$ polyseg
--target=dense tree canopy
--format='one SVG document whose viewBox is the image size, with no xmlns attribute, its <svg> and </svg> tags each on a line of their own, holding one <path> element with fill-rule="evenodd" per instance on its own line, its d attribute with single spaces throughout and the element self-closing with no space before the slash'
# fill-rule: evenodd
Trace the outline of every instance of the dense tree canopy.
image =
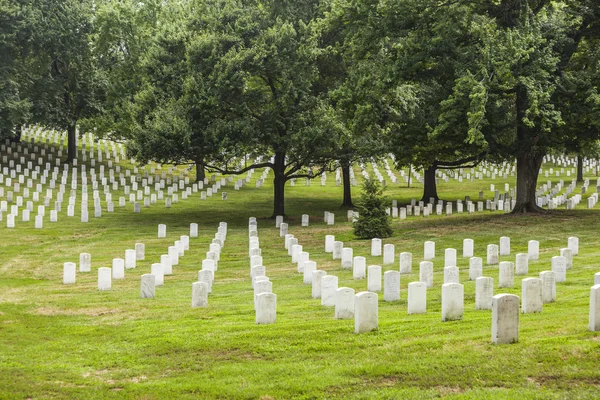
<svg viewBox="0 0 600 400">
<path fill-rule="evenodd" d="M 558 1 L 541 0 L 509 1 L 370 0 L 298 1 L 153 0 L 141 2 L 130 0 L 4 0 L 0 5 L 0 137 L 18 140 L 21 125 L 32 122 L 68 131 L 68 161 L 74 159 L 77 129 L 128 141 L 130 154 L 142 162 L 193 163 L 201 180 L 206 169 L 238 174 L 252 168 L 270 167 L 274 174 L 274 215 L 284 214 L 284 184 L 293 178 L 310 177 L 341 164 L 347 189 L 351 162 L 394 154 L 397 165 L 422 167 L 425 172 L 424 199 L 437 198 L 435 170 L 473 165 L 483 160 L 517 160 L 517 212 L 538 211 L 535 194 L 539 167 L 548 151 L 566 151 L 589 157 L 597 153 L 600 128 L 600 3 L 594 0 Z M 240 168 L 240 158 L 263 159 Z M 348 189 L 343 202 L 348 207 L 352 204 Z"/>
</svg>

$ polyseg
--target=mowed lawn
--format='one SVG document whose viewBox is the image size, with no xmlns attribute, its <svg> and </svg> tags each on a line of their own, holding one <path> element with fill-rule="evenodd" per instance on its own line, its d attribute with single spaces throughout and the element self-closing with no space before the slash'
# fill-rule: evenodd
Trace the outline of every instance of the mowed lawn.
<svg viewBox="0 0 600 400">
<path fill-rule="evenodd" d="M 91 206 L 90 223 L 81 223 L 79 217 L 67 218 L 64 205 L 57 224 L 45 217 L 43 229 L 34 229 L 34 222 L 17 222 L 16 229 L 7 229 L 5 219 L 0 225 L 0 399 L 47 398 L 131 398 L 142 399 L 199 398 L 281 399 L 312 398 L 434 398 L 438 397 L 489 398 L 600 398 L 600 334 L 588 331 L 590 288 L 600 267 L 600 206 L 587 211 L 584 200 L 578 209 L 533 216 L 513 216 L 498 212 L 424 217 L 394 220 L 395 235 L 382 242 L 395 244 L 395 264 L 383 266 L 383 270 L 398 270 L 398 253 L 413 252 L 413 273 L 401 276 L 401 301 L 385 302 L 379 292 L 379 330 L 356 336 L 353 320 L 335 320 L 333 308 L 320 306 L 320 299 L 311 299 L 311 286 L 303 284 L 271 216 L 272 172 L 262 189 L 250 185 L 236 192 L 229 183 L 227 202 L 218 195 L 202 202 L 197 194 L 168 208 L 156 204 L 135 215 L 131 204 L 95 219 Z M 495 278 L 495 293 L 521 294 L 521 276 L 516 276 L 514 289 L 498 289 L 498 267 L 485 265 L 486 245 L 499 243 L 500 236 L 511 237 L 511 256 L 501 256 L 499 261 L 514 261 L 517 253 L 527 252 L 528 240 L 540 241 L 540 260 L 529 262 L 529 278 L 551 268 L 551 258 L 566 246 L 568 236 L 579 236 L 579 250 L 565 283 L 557 283 L 557 302 L 544 305 L 543 313 L 520 315 L 519 343 L 509 345 L 491 345 L 491 311 L 475 311 L 475 283 L 468 280 L 468 259 L 462 257 L 462 239 L 475 240 L 475 255 L 484 258 L 484 275 Z M 342 191 L 331 174 L 324 188 L 315 179 L 311 186 L 286 187 L 286 199 L 288 228 L 321 269 L 339 277 L 339 285 L 365 291 L 366 280 L 353 281 L 351 271 L 341 270 L 341 263 L 323 251 L 325 235 L 331 234 L 367 260 L 367 265 L 382 264 L 382 257 L 370 257 L 370 241 L 355 240 L 344 209 L 340 209 Z M 277 322 L 273 325 L 256 325 L 250 276 L 248 218 L 256 216 L 263 259 L 277 297 Z M 140 278 L 181 235 L 188 235 L 191 222 L 199 223 L 200 236 L 190 240 L 190 249 L 151 299 L 140 299 Z M 207 308 L 191 308 L 192 285 L 220 221 L 228 222 L 228 234 Z M 465 297 L 465 313 L 462 321 L 441 322 L 441 291 L 445 248 L 456 248 Z M 434 287 L 427 292 L 427 314 L 407 315 L 407 284 L 418 279 L 419 262 L 423 260 L 423 242 L 435 240 Z M 137 243 L 145 243 L 147 256 L 121 281 L 113 281 L 111 291 L 97 291 L 97 267 L 111 267 L 111 262 Z M 440 196 L 447 200 L 476 196 L 481 189 L 489 200 L 491 179 L 472 183 L 440 183 Z M 82 251 L 92 254 L 92 273 L 78 273 L 75 285 L 62 285 L 63 262 L 77 262 Z M 420 186 L 408 189 L 394 185 L 387 194 L 403 203 L 420 196 Z M 337 214 L 334 227 L 322 223 L 325 209 Z M 167 224 L 167 238 L 157 239 L 157 224 Z M 311 226 L 301 227 L 301 215 L 311 214 Z M 354 187 L 355 201 L 360 192 Z"/>
</svg>

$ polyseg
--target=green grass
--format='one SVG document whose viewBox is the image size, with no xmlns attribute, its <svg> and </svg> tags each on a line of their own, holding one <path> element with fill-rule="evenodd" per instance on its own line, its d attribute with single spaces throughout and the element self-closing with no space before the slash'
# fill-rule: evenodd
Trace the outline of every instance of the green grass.
<svg viewBox="0 0 600 400">
<path fill-rule="evenodd" d="M 79 223 L 79 217 L 67 218 L 65 204 L 57 224 L 45 219 L 44 230 L 34 229 L 34 224 L 17 221 L 17 229 L 7 229 L 3 220 L 0 230 L 0 398 L 130 398 L 153 399 L 180 398 L 361 398 L 592 398 L 600 396 L 600 370 L 598 366 L 600 334 L 588 331 L 589 293 L 594 273 L 600 271 L 600 211 L 588 210 L 564 211 L 538 216 L 513 216 L 496 212 L 395 220 L 395 235 L 383 242 L 396 244 L 396 253 L 413 252 L 413 273 L 401 277 L 401 301 L 387 303 L 379 293 L 379 330 L 355 336 L 352 320 L 333 320 L 333 309 L 320 306 L 287 254 L 273 220 L 265 218 L 271 214 L 272 172 L 263 188 L 254 189 L 254 181 L 238 193 L 228 186 L 229 200 L 222 202 L 219 195 L 202 202 L 197 194 L 166 209 L 158 204 L 135 215 L 130 204 L 96 220 L 91 212 L 89 224 Z M 498 243 L 500 236 L 511 237 L 511 255 L 499 259 L 514 261 L 515 253 L 526 252 L 528 239 L 540 240 L 540 260 L 529 262 L 530 277 L 550 268 L 550 260 L 572 235 L 580 237 L 580 251 L 564 284 L 557 284 L 557 302 L 545 305 L 542 313 L 521 315 L 519 343 L 499 346 L 491 345 L 491 311 L 475 311 L 475 284 L 468 280 L 468 260 L 461 257 L 463 238 L 475 239 L 475 255 L 485 258 L 487 244 Z M 357 281 L 324 251 L 325 234 L 333 234 L 367 259 L 367 265 L 380 264 L 383 258 L 370 256 L 370 241 L 355 240 L 344 210 L 340 210 L 342 187 L 336 187 L 333 173 L 322 188 L 317 178 L 308 189 L 300 180 L 285 191 L 289 228 L 320 268 L 339 277 L 339 285 L 366 291 L 366 280 Z M 251 216 L 257 217 L 263 260 L 278 298 L 276 325 L 256 326 L 249 275 L 247 220 Z M 200 224 L 200 237 L 191 239 L 190 248 L 153 299 L 139 299 L 140 279 L 180 235 L 188 234 L 191 221 Z M 191 309 L 191 286 L 220 221 L 228 221 L 228 234 L 207 309 Z M 462 321 L 441 323 L 441 285 L 443 278 L 443 251 L 450 246 L 457 249 L 461 280 L 465 287 L 465 313 Z M 428 291 L 427 315 L 407 315 L 407 283 L 417 280 L 424 240 L 436 241 L 434 288 Z M 134 270 L 127 270 L 124 281 L 113 281 L 112 291 L 97 292 L 96 272 L 139 242 L 146 244 L 146 259 Z M 503 179 L 440 184 L 440 195 L 447 200 L 477 195 L 492 183 L 503 190 Z M 78 273 L 76 285 L 62 285 L 62 264 L 67 261 L 77 262 L 80 252 L 92 253 L 92 273 Z M 421 196 L 419 185 L 410 189 L 390 184 L 388 195 L 404 203 Z M 322 221 L 325 209 L 336 213 L 336 226 L 328 227 Z M 157 224 L 167 223 L 167 239 L 157 239 Z M 311 214 L 311 227 L 300 227 L 300 214 Z M 497 266 L 484 266 L 484 275 L 498 278 Z M 520 295 L 520 277 L 515 277 L 516 288 L 496 291 Z M 384 271 L 398 268 L 397 255 L 395 264 L 384 266 Z"/>
</svg>

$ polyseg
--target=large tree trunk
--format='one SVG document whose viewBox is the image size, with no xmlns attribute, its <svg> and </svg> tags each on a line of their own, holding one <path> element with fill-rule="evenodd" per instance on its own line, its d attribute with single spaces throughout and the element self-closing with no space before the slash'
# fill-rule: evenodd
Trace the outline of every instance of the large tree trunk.
<svg viewBox="0 0 600 400">
<path fill-rule="evenodd" d="M 68 136 L 68 146 L 67 163 L 72 164 L 74 159 L 77 157 L 76 134 L 76 122 L 69 125 L 67 130 Z"/>
<path fill-rule="evenodd" d="M 544 154 L 529 152 L 521 152 L 517 157 L 517 171 L 516 194 L 516 204 L 511 213 L 517 213 L 540 212 L 545 211 L 537 205 L 536 192 L 539 169 L 543 160 Z"/>
<path fill-rule="evenodd" d="M 425 169 L 424 174 L 424 183 L 423 196 L 421 200 L 427 203 L 429 202 L 430 198 L 434 198 L 435 201 L 439 200 L 437 192 L 436 177 L 437 163 L 434 163 L 433 165 Z"/>
<path fill-rule="evenodd" d="M 352 200 L 351 188 L 350 175 L 350 163 L 342 163 L 341 168 L 342 168 L 343 184 L 343 200 L 342 207 L 350 208 L 354 207 Z"/>
<path fill-rule="evenodd" d="M 285 152 L 275 152 L 275 159 L 273 171 L 275 176 L 274 177 L 274 207 L 273 214 L 271 217 L 273 220 L 278 215 L 285 216 L 285 210 L 284 201 L 285 199 L 284 194 L 286 178 L 285 173 Z"/>
<path fill-rule="evenodd" d="M 583 176 L 583 158 L 580 153 L 577 156 L 577 182 L 582 182 L 584 181 Z"/>
<path fill-rule="evenodd" d="M 205 176 L 205 171 L 204 164 L 202 160 L 197 160 L 195 161 L 196 171 L 196 182 L 199 182 L 204 180 L 206 175 Z"/>
</svg>

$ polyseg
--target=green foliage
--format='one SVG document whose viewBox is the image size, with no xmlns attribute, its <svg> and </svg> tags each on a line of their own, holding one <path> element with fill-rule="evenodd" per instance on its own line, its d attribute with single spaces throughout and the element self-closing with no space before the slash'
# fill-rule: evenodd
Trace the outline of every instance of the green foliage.
<svg viewBox="0 0 600 400">
<path fill-rule="evenodd" d="M 362 186 L 362 195 L 357 205 L 359 216 L 356 222 L 353 223 L 355 236 L 362 239 L 383 238 L 391 236 L 393 232 L 391 225 L 391 220 L 386 211 L 386 199 L 383 195 L 384 188 L 375 180 L 371 179 L 365 179 Z"/>
</svg>

